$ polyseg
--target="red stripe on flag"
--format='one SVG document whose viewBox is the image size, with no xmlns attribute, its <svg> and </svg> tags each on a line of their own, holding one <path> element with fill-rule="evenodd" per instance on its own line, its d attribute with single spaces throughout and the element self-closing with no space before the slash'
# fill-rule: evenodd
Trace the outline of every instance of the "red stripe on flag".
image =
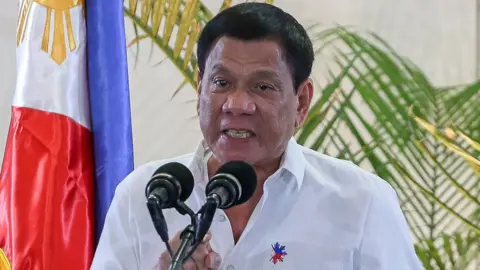
<svg viewBox="0 0 480 270">
<path fill-rule="evenodd" d="M 71 119 L 62 115 L 26 108 L 14 108 L 12 110 L 12 116 L 0 178 L 0 246 L 5 252 L 13 269 L 52 270 L 62 270 L 89 269 L 94 251 L 93 173 L 94 169 L 91 132 Z"/>
</svg>

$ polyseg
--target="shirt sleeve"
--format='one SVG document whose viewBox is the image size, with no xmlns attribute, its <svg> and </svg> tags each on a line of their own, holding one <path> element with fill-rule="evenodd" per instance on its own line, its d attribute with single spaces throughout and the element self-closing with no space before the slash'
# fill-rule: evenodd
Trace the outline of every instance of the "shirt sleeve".
<svg viewBox="0 0 480 270">
<path fill-rule="evenodd" d="M 413 241 L 405 218 L 402 212 L 399 204 L 397 195 L 391 186 L 382 180 L 379 180 L 373 193 L 371 199 L 368 212 L 366 217 L 362 240 L 357 255 L 356 253 L 357 261 L 355 269 L 360 270 L 420 270 L 424 269 L 419 260 L 415 252 Z"/>
<path fill-rule="evenodd" d="M 127 192 L 120 183 L 117 187 L 111 204 L 107 213 L 103 229 L 95 254 L 90 270 L 117 270 L 126 269 L 131 270 L 138 269 L 138 263 L 137 256 L 134 244 L 136 243 L 135 234 L 133 230 L 131 224 L 128 192 Z"/>
</svg>

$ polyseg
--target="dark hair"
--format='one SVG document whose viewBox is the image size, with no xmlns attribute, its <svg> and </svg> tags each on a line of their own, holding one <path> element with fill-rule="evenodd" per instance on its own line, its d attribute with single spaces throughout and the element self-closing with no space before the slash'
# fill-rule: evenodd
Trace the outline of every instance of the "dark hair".
<svg viewBox="0 0 480 270">
<path fill-rule="evenodd" d="M 300 84 L 310 76 L 314 57 L 314 55 L 312 43 L 305 29 L 297 21 L 294 17 L 275 6 L 269 4 L 250 2 L 235 5 L 220 12 L 206 24 L 199 37 L 197 44 L 197 53 L 200 76 L 203 76 L 204 71 L 207 58 L 213 45 L 221 37 L 226 36 L 242 40 L 254 40 L 269 39 L 277 41 L 281 45 L 287 61 L 291 69 L 295 90 L 297 90 Z"/>
</svg>

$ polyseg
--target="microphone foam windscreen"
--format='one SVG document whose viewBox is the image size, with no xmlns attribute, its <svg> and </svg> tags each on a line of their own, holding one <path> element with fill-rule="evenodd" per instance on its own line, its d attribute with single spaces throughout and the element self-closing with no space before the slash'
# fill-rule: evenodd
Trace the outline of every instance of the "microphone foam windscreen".
<svg viewBox="0 0 480 270">
<path fill-rule="evenodd" d="M 217 170 L 216 174 L 221 173 L 230 174 L 236 178 L 239 181 L 242 188 L 242 193 L 240 199 L 235 203 L 238 205 L 243 203 L 250 199 L 254 192 L 256 188 L 257 184 L 257 177 L 254 168 L 249 164 L 243 161 L 231 161 L 226 163 Z"/>
<path fill-rule="evenodd" d="M 155 171 L 153 175 L 159 174 L 160 173 L 164 173 L 172 176 L 177 179 L 180 184 L 182 190 L 180 196 L 179 200 L 183 202 L 190 196 L 193 190 L 194 186 L 194 178 L 190 170 L 184 165 L 180 163 L 176 162 L 171 162 L 166 164 L 165 164 L 160 167 Z"/>
</svg>

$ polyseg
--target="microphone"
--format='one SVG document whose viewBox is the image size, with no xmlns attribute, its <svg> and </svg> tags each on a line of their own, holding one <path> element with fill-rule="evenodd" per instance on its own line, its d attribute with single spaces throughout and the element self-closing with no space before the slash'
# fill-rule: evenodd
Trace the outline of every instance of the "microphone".
<svg viewBox="0 0 480 270">
<path fill-rule="evenodd" d="M 162 209 L 174 207 L 178 200 L 179 201 L 183 202 L 189 197 L 193 190 L 194 186 L 194 177 L 188 168 L 183 164 L 176 162 L 172 162 L 163 165 L 156 170 L 153 174 L 150 181 L 147 184 L 145 191 L 146 199 L 155 198 Z"/>
<path fill-rule="evenodd" d="M 217 208 L 223 209 L 227 209 L 234 206 L 242 204 L 251 198 L 255 191 L 257 184 L 257 177 L 255 171 L 251 165 L 242 161 L 232 161 L 226 163 L 221 167 L 217 171 L 206 186 L 206 192 L 207 198 L 205 203 L 201 210 L 202 214 L 197 222 L 197 228 L 195 237 L 196 241 L 201 242 L 203 238 L 210 228 L 215 213 Z"/>
<path fill-rule="evenodd" d="M 162 210 L 167 208 L 176 207 L 178 203 L 185 201 L 189 197 L 193 190 L 194 186 L 194 177 L 188 168 L 182 164 L 177 162 L 172 162 L 163 165 L 156 170 L 147 184 L 145 190 L 145 195 L 147 199 L 146 203 L 155 228 L 162 240 L 166 245 L 167 249 L 172 257 L 172 251 L 168 242 L 169 240 L 167 225 Z"/>
<path fill-rule="evenodd" d="M 207 198 L 205 203 L 192 220 L 192 225 L 187 226 L 184 232 L 182 242 L 176 254 L 172 259 L 169 270 L 180 270 L 183 264 L 194 252 L 210 228 L 216 208 L 225 209 L 242 204 L 251 198 L 256 188 L 257 182 L 257 176 L 252 166 L 245 162 L 241 161 L 232 161 L 226 163 L 218 169 L 216 173 L 211 179 L 206 187 L 206 192 Z M 191 247 L 190 248 L 187 254 L 187 247 Z"/>
<path fill-rule="evenodd" d="M 256 173 L 251 165 L 242 161 L 232 161 L 225 164 L 217 170 L 216 174 L 210 180 L 206 187 L 207 200 L 210 198 L 216 202 L 218 208 L 223 209 L 227 209 L 236 205 L 242 204 L 251 198 L 256 188 L 257 182 Z"/>
</svg>

